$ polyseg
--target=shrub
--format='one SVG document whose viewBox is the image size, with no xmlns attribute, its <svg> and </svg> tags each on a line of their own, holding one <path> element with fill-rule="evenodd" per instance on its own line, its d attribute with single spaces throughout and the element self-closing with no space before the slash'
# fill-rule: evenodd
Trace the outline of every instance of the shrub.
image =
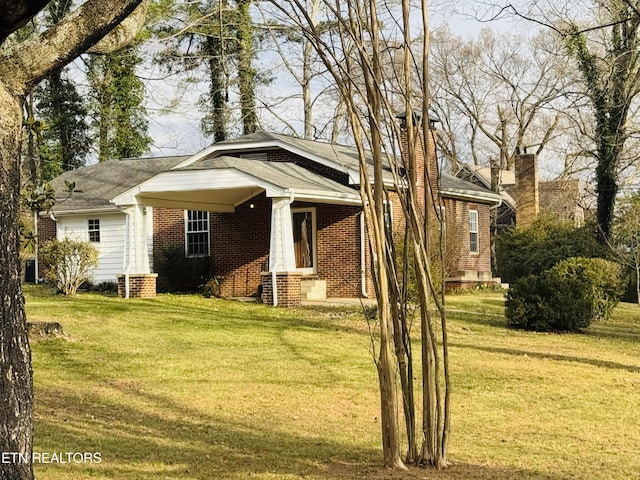
<svg viewBox="0 0 640 480">
<path fill-rule="evenodd" d="M 593 302 L 591 298 L 591 289 L 588 283 L 579 278 L 564 278 L 558 272 L 548 271 L 540 275 L 529 275 L 518 280 L 512 284 L 506 295 L 505 312 L 509 325 L 519 328 L 536 331 L 567 332 L 574 332 L 588 327 L 593 319 Z"/>
<path fill-rule="evenodd" d="M 624 292 L 624 282 L 622 279 L 622 270 L 619 264 L 600 258 L 571 258 L 557 264 L 553 268 L 557 273 L 566 278 L 579 278 L 589 283 L 592 293 L 592 297 L 594 305 L 594 313 L 595 319 L 599 320 L 608 319 L 617 303 Z"/>
<path fill-rule="evenodd" d="M 184 247 L 177 245 L 166 247 L 161 253 L 160 258 L 155 261 L 155 269 L 158 274 L 158 291 L 167 292 L 189 292 L 197 290 L 207 283 L 211 276 L 211 261 L 210 257 L 201 257 L 185 258 L 185 254 Z"/>
<path fill-rule="evenodd" d="M 529 275 L 514 282 L 506 295 L 505 314 L 510 325 L 528 330 L 561 332 L 566 331 L 579 331 L 589 326 L 594 319 L 604 319 L 609 317 L 623 290 L 623 285 L 620 279 L 620 265 L 603 259 L 571 258 L 559 263 L 549 270 L 539 275 Z"/>
<path fill-rule="evenodd" d="M 498 272 L 503 281 L 511 283 L 527 275 L 538 275 L 549 269 L 562 260 L 573 257 L 584 257 L 591 258 L 604 256 L 604 249 L 597 241 L 590 227 L 576 228 L 569 224 L 551 218 L 539 217 L 530 228 L 510 230 L 498 236 L 496 240 L 496 260 Z"/>
<path fill-rule="evenodd" d="M 98 264 L 98 250 L 89 243 L 67 239 L 61 241 L 54 239 L 45 243 L 41 249 L 41 259 L 46 268 L 46 278 L 66 295 L 75 295 L 79 287 L 85 282 L 90 281 L 92 277 L 91 272 Z"/>
</svg>

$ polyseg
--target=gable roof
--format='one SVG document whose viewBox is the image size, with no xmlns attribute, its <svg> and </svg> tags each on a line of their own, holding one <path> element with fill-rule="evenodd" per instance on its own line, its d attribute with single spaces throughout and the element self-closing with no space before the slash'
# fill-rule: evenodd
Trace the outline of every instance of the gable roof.
<svg viewBox="0 0 640 480">
<path fill-rule="evenodd" d="M 239 156 L 239 154 L 280 148 L 309 159 L 315 162 L 348 175 L 349 182 L 353 184 L 359 184 L 360 171 L 358 151 L 356 147 L 329 143 L 321 141 L 309 140 L 288 135 L 263 131 L 219 142 L 208 147 L 174 168 L 181 168 L 205 158 L 224 155 Z M 391 185 L 393 181 L 390 164 L 386 161 L 383 169 L 384 181 Z M 369 151 L 365 151 L 368 165 L 373 166 L 373 159 Z"/>
<path fill-rule="evenodd" d="M 475 165 L 463 164 L 456 173 L 455 177 L 472 184 L 477 185 L 481 185 L 485 187 L 490 191 L 491 183 L 491 171 L 489 167 L 484 167 Z M 505 186 L 511 186 L 515 185 L 515 172 L 508 170 L 500 170 L 500 190 L 498 194 L 502 197 L 503 204 L 515 212 L 515 200 L 505 188 Z"/>
</svg>

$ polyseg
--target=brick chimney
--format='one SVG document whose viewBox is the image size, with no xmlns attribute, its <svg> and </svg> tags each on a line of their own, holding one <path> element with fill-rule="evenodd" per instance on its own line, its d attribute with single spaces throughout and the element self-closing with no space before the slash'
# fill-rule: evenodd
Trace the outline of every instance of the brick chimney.
<svg viewBox="0 0 640 480">
<path fill-rule="evenodd" d="M 415 126 L 414 130 L 415 150 L 415 172 L 407 171 L 408 177 L 414 180 L 417 188 L 418 199 L 423 201 L 425 194 L 425 150 L 423 141 L 422 112 L 413 111 L 410 119 L 406 112 L 396 116 L 400 121 L 401 132 L 400 147 L 405 164 L 407 164 L 405 155 L 408 153 L 408 143 L 407 132 L 408 122 L 413 121 Z M 435 144 L 435 119 L 429 118 L 429 130 L 431 134 L 428 140 L 428 145 L 429 159 L 427 165 L 429 176 L 429 182 L 436 198 L 438 194 L 438 175 L 437 160 Z"/>
<path fill-rule="evenodd" d="M 530 226 L 538 215 L 539 211 L 539 193 L 537 163 L 536 154 L 517 154 L 515 158 L 515 177 L 516 185 L 514 198 L 516 205 L 516 225 L 521 228 Z"/>
</svg>

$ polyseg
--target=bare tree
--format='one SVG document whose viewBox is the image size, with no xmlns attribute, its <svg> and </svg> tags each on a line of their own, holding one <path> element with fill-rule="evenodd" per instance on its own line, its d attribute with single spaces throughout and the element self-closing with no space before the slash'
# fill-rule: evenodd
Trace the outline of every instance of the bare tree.
<svg viewBox="0 0 640 480">
<path fill-rule="evenodd" d="M 417 464 L 439 468 L 445 467 L 448 441 L 450 392 L 444 302 L 431 271 L 431 246 L 428 233 L 437 223 L 436 172 L 427 167 L 418 175 L 420 163 L 427 164 L 433 149 L 428 112 L 429 92 L 425 81 L 416 92 L 414 78 L 428 78 L 428 57 L 420 53 L 429 50 L 429 36 L 424 36 L 419 51 L 413 49 L 409 0 L 403 1 L 399 6 L 368 0 L 343 3 L 323 2 L 336 26 L 331 35 L 325 35 L 311 17 L 302 0 L 290 0 L 272 3 L 311 43 L 340 92 L 360 161 L 360 189 L 367 221 L 378 307 L 378 338 L 374 355 L 380 390 L 383 457 L 385 467 L 405 468 L 401 456 L 399 425 L 396 406 L 394 371 L 398 365 L 402 376 L 412 371 L 410 350 L 406 349 L 407 330 L 397 321 L 400 284 L 405 270 L 393 252 L 393 244 L 385 226 L 385 202 L 391 193 L 398 195 L 407 229 L 410 254 L 405 256 L 415 274 L 420 310 L 423 382 L 422 431 L 423 444 L 419 451 L 410 437 L 407 459 Z M 423 2 L 419 10 L 423 31 L 428 31 L 427 5 Z M 393 193 L 387 190 L 385 171 L 388 167 L 392 171 L 394 182 Z M 404 409 L 412 400 L 405 388 L 410 382 L 402 381 Z M 407 112 L 402 126 L 396 120 L 398 107 Z M 440 347 L 437 340 L 436 318 L 440 323 Z M 395 154 L 399 145 L 403 147 L 401 158 Z M 431 310 L 435 304 L 437 314 L 433 315 Z M 407 431 L 413 431 L 408 419 Z"/>
<path fill-rule="evenodd" d="M 454 168 L 459 162 L 486 166 L 490 158 L 494 158 L 502 169 L 512 169 L 517 148 L 539 155 L 565 129 L 558 127 L 567 123 L 559 105 L 569 80 L 563 73 L 566 64 L 557 53 L 559 48 L 552 35 L 545 32 L 530 38 L 521 35 L 497 34 L 489 29 L 484 29 L 477 38 L 462 39 L 444 28 L 433 34 L 431 83 L 433 90 L 433 109 L 449 134 L 440 137 L 439 146 Z"/>
<path fill-rule="evenodd" d="M 0 273 L 0 294 L 3 300 L 0 310 L 0 451 L 13 453 L 22 457 L 11 463 L 0 462 L 0 480 L 17 480 L 33 478 L 31 459 L 33 436 L 33 386 L 30 349 L 28 341 L 20 272 L 19 245 L 20 178 L 20 150 L 23 120 L 22 100 L 37 82 L 59 69 L 96 44 L 126 18 L 143 0 L 115 0 L 108 2 L 88 0 L 47 30 L 20 43 L 10 35 L 46 6 L 47 0 L 1 1 L 0 3 Z M 113 45 L 122 44 L 130 36 L 124 29 L 112 37 Z"/>
</svg>

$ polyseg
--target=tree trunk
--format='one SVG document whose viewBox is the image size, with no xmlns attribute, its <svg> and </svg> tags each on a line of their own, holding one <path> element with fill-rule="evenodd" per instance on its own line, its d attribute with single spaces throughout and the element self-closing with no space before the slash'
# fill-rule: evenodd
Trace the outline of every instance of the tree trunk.
<svg viewBox="0 0 640 480">
<path fill-rule="evenodd" d="M 637 261 L 636 263 L 636 297 L 638 300 L 638 307 L 640 307 L 640 265 L 637 264 Z"/>
<path fill-rule="evenodd" d="M 211 108 L 210 112 L 207 116 L 211 120 L 209 125 L 206 128 L 206 134 L 212 134 L 214 143 L 218 143 L 227 139 L 227 103 L 226 78 L 224 62 L 225 61 L 222 52 L 223 47 L 220 38 L 213 36 L 207 36 L 204 41 L 204 50 L 207 57 L 207 63 L 209 71 Z"/>
<path fill-rule="evenodd" d="M 19 100 L 0 83 L 0 294 L 2 298 L 0 310 L 0 452 L 12 455 L 12 463 L 0 462 L 0 480 L 21 480 L 33 478 L 31 459 L 33 435 L 33 385 L 31 365 L 31 354 L 28 339 L 20 274 L 19 247 L 20 167 L 19 161 L 22 118 L 22 110 Z"/>
<path fill-rule="evenodd" d="M 238 24 L 237 28 L 238 56 L 238 79 L 243 129 L 244 135 L 248 134 L 255 133 L 257 126 L 257 118 L 255 104 L 255 70 L 252 65 L 254 52 L 253 25 L 249 9 L 251 4 L 251 0 L 237 0 L 237 6 Z"/>
</svg>

